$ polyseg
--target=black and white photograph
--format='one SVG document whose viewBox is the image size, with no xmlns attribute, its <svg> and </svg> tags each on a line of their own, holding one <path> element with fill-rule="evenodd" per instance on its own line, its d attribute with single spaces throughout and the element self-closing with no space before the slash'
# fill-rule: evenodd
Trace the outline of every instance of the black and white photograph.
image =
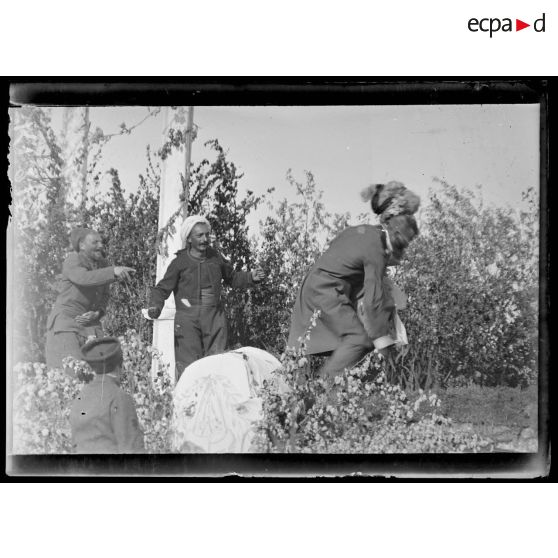
<svg viewBox="0 0 558 558">
<path fill-rule="evenodd" d="M 232 462 L 248 454 L 272 462 L 290 456 L 304 464 L 305 460 L 418 456 L 437 459 L 514 456 L 534 459 L 535 466 L 512 474 L 545 475 L 548 459 L 546 358 L 540 344 L 547 327 L 541 220 L 546 184 L 545 106 L 538 95 L 477 101 L 475 96 L 417 97 L 415 87 L 392 84 L 393 96 L 346 96 L 341 100 L 325 94 L 305 97 L 303 84 L 292 98 L 288 87 L 266 102 L 236 93 L 231 104 L 224 91 L 213 104 L 190 94 L 180 103 L 108 102 L 101 95 L 79 105 L 63 86 L 57 102 L 34 102 L 12 96 L 9 111 L 9 178 L 12 197 L 7 237 L 7 472 L 15 475 L 26 458 L 55 455 L 60 463 L 81 456 L 94 462 L 109 456 L 153 464 L 152 459 L 196 459 L 201 455 Z M 421 473 L 415 460 L 410 473 Z"/>
</svg>

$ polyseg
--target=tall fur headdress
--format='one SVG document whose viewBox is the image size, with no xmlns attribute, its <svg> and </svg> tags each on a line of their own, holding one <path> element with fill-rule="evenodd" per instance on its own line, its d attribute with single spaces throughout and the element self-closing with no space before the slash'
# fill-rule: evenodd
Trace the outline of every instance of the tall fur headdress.
<svg viewBox="0 0 558 558">
<path fill-rule="evenodd" d="M 418 210 L 420 203 L 420 197 L 410 190 L 405 187 L 401 182 L 391 181 L 385 184 L 372 184 L 361 191 L 361 198 L 365 201 L 370 201 L 372 210 L 380 217 L 380 222 L 385 222 L 394 216 L 407 214 L 412 215 Z"/>
</svg>

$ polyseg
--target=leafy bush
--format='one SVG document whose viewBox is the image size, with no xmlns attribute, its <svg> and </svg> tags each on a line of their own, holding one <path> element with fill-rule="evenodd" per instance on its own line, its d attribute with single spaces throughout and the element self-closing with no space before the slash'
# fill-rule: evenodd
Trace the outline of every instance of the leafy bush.
<svg viewBox="0 0 558 558">
<path fill-rule="evenodd" d="M 14 372 L 15 379 L 13 423 L 13 454 L 62 454 L 73 453 L 69 415 L 72 403 L 86 382 L 90 380 L 94 373 L 85 362 L 68 358 L 66 362 L 74 372 L 74 377 L 58 369 L 48 370 L 43 363 L 26 363 L 16 365 Z M 144 343 L 135 331 L 128 331 L 120 340 L 122 345 L 124 360 L 120 378 L 120 386 L 134 398 L 140 426 L 144 433 L 146 453 L 169 453 L 171 437 L 170 426 L 173 409 L 172 388 L 169 374 L 160 362 L 156 350 Z M 152 361 L 155 369 L 152 376 Z"/>
<path fill-rule="evenodd" d="M 13 454 L 67 454 L 72 452 L 71 432 L 69 418 L 71 403 L 77 396 L 85 383 L 57 369 L 47 370 L 44 363 L 18 363 L 14 369 L 14 377 L 15 385 L 13 401 Z"/>
<path fill-rule="evenodd" d="M 453 428 L 451 420 L 440 413 L 441 402 L 436 394 L 420 390 L 409 395 L 402 388 L 387 381 L 384 358 L 378 353 L 371 353 L 363 361 L 334 380 L 325 380 L 312 374 L 303 344 L 299 350 L 286 352 L 282 358 L 283 368 L 276 372 L 288 385 L 288 391 L 281 393 L 272 385 L 265 385 L 262 391 L 264 417 L 258 427 L 256 447 L 263 452 L 314 453 L 433 453 L 477 452 L 490 442 L 476 435 Z"/>
<path fill-rule="evenodd" d="M 51 125 L 51 119 L 48 111 L 37 107 L 23 107 L 9 111 L 12 118 L 10 160 L 10 178 L 12 186 L 12 208 L 14 242 L 12 280 L 12 299 L 17 301 L 17 311 L 13 316 L 14 362 L 43 360 L 47 316 L 57 296 L 56 277 L 60 272 L 67 247 L 69 230 L 66 221 L 66 199 L 69 186 L 64 173 L 65 162 Z"/>
<path fill-rule="evenodd" d="M 408 309 L 400 313 L 412 343 L 398 362 L 397 375 L 402 384 L 414 388 L 444 385 L 454 376 L 463 376 L 483 385 L 505 384 L 526 386 L 536 380 L 537 362 L 538 263 L 533 247 L 537 245 L 537 211 L 532 190 L 527 195 L 531 201 L 531 209 L 516 216 L 511 209 L 484 207 L 480 193 L 457 188 L 441 182 L 436 191 L 432 191 L 421 215 L 421 235 L 410 245 L 406 258 L 395 274 L 395 280 L 409 296 Z"/>
<path fill-rule="evenodd" d="M 322 201 L 322 192 L 318 191 L 312 172 L 306 172 L 305 183 L 297 182 L 289 170 L 286 177 L 291 189 L 295 195 L 295 201 L 289 202 L 285 197 L 276 204 L 269 203 L 269 213 L 264 222 L 260 222 L 260 237 L 254 247 L 254 257 L 264 271 L 265 279 L 250 295 L 245 311 L 251 327 L 242 341 L 251 343 L 275 354 L 281 354 L 285 347 L 289 331 L 291 315 L 298 291 L 305 275 L 325 247 L 328 241 L 341 229 L 347 225 L 348 216 L 328 213 Z"/>
<path fill-rule="evenodd" d="M 139 334 L 133 330 L 129 330 L 120 339 L 122 345 L 124 362 L 120 382 L 122 388 L 133 396 L 136 406 L 140 425 L 144 433 L 145 448 L 148 453 L 169 453 L 171 449 L 171 422 L 173 411 L 173 399 L 172 395 L 173 385 L 167 366 L 163 364 L 157 349 L 144 342 Z"/>
<path fill-rule="evenodd" d="M 106 315 L 103 321 L 107 334 L 116 336 L 123 335 L 131 328 L 137 331 L 145 343 L 150 343 L 152 338 L 152 322 L 143 318 L 140 309 L 147 307 L 151 288 L 155 284 L 156 270 L 156 249 L 158 225 L 159 197 L 159 172 L 152 160 L 152 156 L 148 148 L 147 153 L 148 164 L 145 175 L 140 175 L 140 185 L 136 192 L 126 194 L 116 169 L 110 169 L 111 187 L 106 194 L 89 199 L 82 213 L 84 222 L 100 232 L 109 259 L 113 264 L 130 266 L 136 270 L 129 280 L 116 282 L 111 285 L 111 293 Z"/>
</svg>

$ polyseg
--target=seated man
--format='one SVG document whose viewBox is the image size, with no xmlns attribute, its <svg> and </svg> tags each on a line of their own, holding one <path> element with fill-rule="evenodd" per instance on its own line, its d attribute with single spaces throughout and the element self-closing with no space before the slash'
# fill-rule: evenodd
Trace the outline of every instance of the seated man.
<svg viewBox="0 0 558 558">
<path fill-rule="evenodd" d="M 144 452 L 144 443 L 143 434 L 140 428 L 133 398 L 119 387 L 119 377 L 123 359 L 120 343 L 117 338 L 107 337 L 90 341 L 83 346 L 81 359 L 87 362 L 95 373 L 94 379 L 84 387 L 72 405 L 70 416 L 73 446 L 78 454 L 99 454 L 140 453 Z"/>
</svg>

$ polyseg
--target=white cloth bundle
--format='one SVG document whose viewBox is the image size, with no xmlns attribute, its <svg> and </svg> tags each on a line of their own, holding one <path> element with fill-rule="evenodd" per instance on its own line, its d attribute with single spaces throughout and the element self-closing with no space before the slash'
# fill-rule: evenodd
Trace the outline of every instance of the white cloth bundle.
<svg viewBox="0 0 558 558">
<path fill-rule="evenodd" d="M 408 340 L 406 331 L 405 327 L 398 314 L 395 310 L 394 322 L 395 328 L 395 346 L 401 347 L 408 344 Z"/>
<path fill-rule="evenodd" d="M 272 355 L 263 350 L 251 347 L 245 347 L 227 353 L 205 357 L 193 363 L 185 369 L 174 391 L 173 442 L 173 450 L 183 453 L 199 452 L 216 453 L 249 453 L 253 451 L 252 446 L 254 431 L 254 423 L 262 418 L 262 402 L 258 395 L 258 388 L 263 386 L 264 381 L 275 383 L 278 379 L 271 373 L 281 366 L 280 362 Z M 278 385 L 277 389 L 281 392 L 285 389 L 284 385 Z"/>
</svg>

